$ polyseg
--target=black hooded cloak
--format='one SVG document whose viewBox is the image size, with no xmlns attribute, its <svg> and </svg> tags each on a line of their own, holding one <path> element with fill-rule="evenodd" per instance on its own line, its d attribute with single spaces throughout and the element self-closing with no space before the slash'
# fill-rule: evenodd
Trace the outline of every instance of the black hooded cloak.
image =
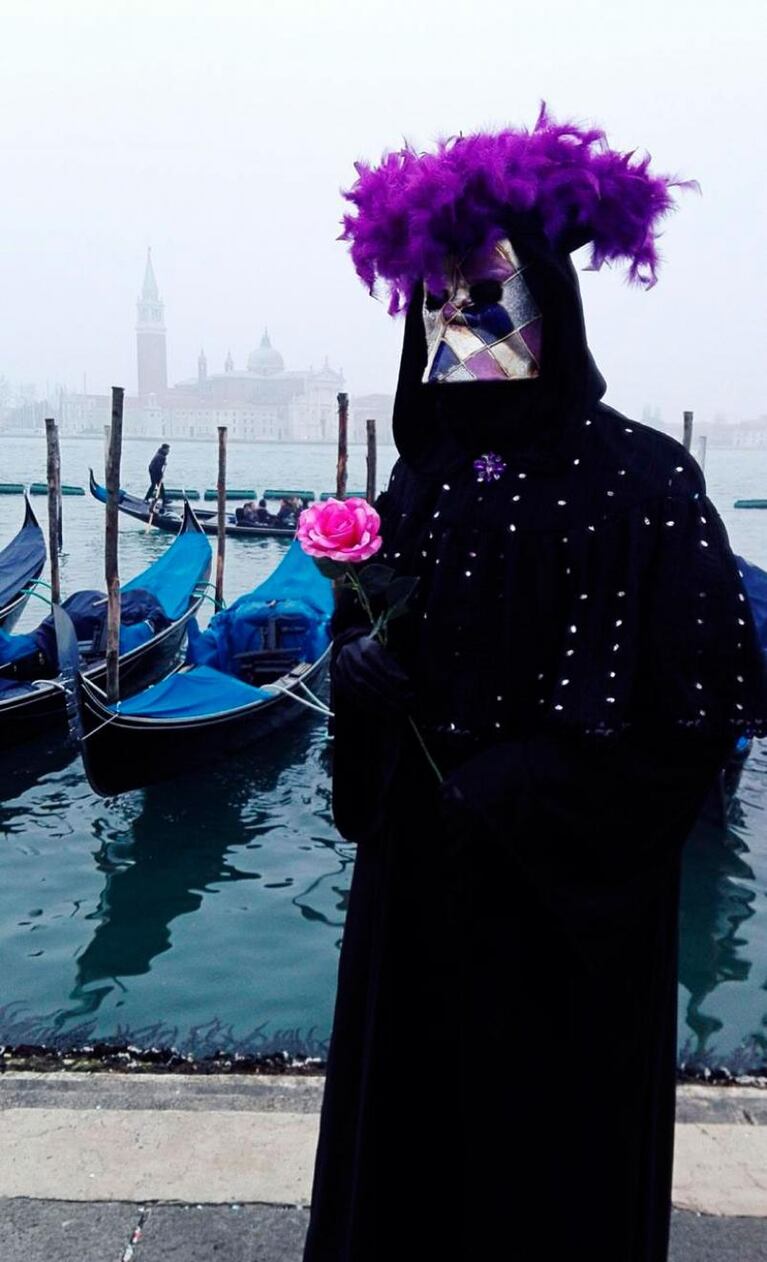
<svg viewBox="0 0 767 1262">
<path fill-rule="evenodd" d="M 390 628 L 390 645 L 415 685 L 412 716 L 447 782 L 441 789 L 406 719 L 372 717 L 349 696 L 335 696 L 334 815 L 340 833 L 358 844 L 344 933 L 304 1262 L 465 1262 L 494 1257 L 553 1258 L 580 1253 L 592 1262 L 664 1262 L 668 1245 L 675 1103 L 678 899 L 681 850 L 714 779 L 742 732 L 767 733 L 765 667 L 738 567 L 698 466 L 678 442 L 603 405 L 604 384 L 587 350 L 577 278 L 568 256 L 555 254 L 533 233 L 523 243 L 536 262 L 526 275 L 543 315 L 542 376 L 533 382 L 421 385 L 426 353 L 419 289 L 409 307 L 395 410 L 395 437 L 401 456 L 379 501 L 384 547 L 380 559 L 420 581 L 408 615 Z M 335 653 L 362 615 L 345 593 L 335 617 Z M 478 482 L 472 461 L 491 451 L 507 464 L 498 482 Z"/>
</svg>

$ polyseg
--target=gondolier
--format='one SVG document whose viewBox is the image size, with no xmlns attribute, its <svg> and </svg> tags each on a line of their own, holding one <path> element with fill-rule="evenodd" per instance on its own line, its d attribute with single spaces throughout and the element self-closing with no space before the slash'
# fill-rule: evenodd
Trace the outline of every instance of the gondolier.
<svg viewBox="0 0 767 1262">
<path fill-rule="evenodd" d="M 742 733 L 767 734 L 765 669 L 736 561 L 697 464 L 680 444 L 602 403 L 605 384 L 588 350 L 572 250 L 591 242 L 592 265 L 621 260 L 638 283 L 655 281 L 657 221 L 672 205 L 672 181 L 652 174 L 647 160 L 609 150 L 600 130 L 558 125 L 543 110 L 534 129 L 457 136 L 428 153 L 388 153 L 376 168 L 360 163 L 344 231 L 365 286 L 389 285 L 391 311 L 407 310 L 394 418 L 399 460 L 378 503 L 384 543 L 377 560 L 419 581 L 408 615 L 393 623 L 385 649 L 369 635 L 369 621 L 347 590 L 335 613 L 332 673 L 335 726 L 333 809 L 338 831 L 357 846 L 344 932 L 304 1262 L 587 1256 L 591 1262 L 662 1262 L 667 1257 L 674 1122 L 679 871 L 682 846 L 719 768 Z M 444 779 L 440 784 L 415 737 L 414 723 Z"/>
<path fill-rule="evenodd" d="M 153 501 L 163 502 L 165 496 L 165 492 L 163 479 L 170 447 L 168 443 L 163 443 L 155 453 L 148 467 L 150 485 L 144 498 L 146 502 Z"/>
</svg>

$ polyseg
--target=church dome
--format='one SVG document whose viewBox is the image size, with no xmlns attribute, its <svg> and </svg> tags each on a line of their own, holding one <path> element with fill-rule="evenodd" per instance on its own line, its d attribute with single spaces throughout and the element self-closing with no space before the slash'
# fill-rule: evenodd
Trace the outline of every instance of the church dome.
<svg viewBox="0 0 767 1262">
<path fill-rule="evenodd" d="M 284 362 L 282 356 L 272 345 L 267 331 L 265 330 L 258 348 L 251 352 L 247 362 L 248 371 L 265 376 L 277 374 L 284 370 Z"/>
</svg>

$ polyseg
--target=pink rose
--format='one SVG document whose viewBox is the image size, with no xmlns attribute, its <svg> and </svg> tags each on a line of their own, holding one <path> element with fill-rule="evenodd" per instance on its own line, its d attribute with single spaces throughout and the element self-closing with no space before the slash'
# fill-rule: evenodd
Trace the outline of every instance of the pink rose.
<svg viewBox="0 0 767 1262">
<path fill-rule="evenodd" d="M 310 556 L 342 562 L 356 563 L 367 560 L 377 552 L 383 543 L 380 534 L 380 516 L 363 498 L 352 497 L 342 501 L 331 499 L 323 503 L 310 506 L 300 514 L 297 531 L 297 537 L 304 551 Z"/>
</svg>

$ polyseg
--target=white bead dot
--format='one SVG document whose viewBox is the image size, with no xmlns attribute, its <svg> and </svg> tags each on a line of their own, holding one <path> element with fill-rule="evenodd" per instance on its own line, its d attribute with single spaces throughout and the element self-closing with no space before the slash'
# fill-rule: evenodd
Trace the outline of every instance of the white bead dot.
<svg viewBox="0 0 767 1262">
<path fill-rule="evenodd" d="M 669 520 L 665 522 L 666 526 L 674 526 L 675 523 L 674 520 Z"/>
<path fill-rule="evenodd" d="M 615 626 L 618 627 L 622 626 L 623 620 L 618 618 L 615 622 Z"/>
<path fill-rule="evenodd" d="M 595 526 L 593 525 L 589 525 L 587 528 L 589 531 L 594 532 L 595 532 Z"/>
<path fill-rule="evenodd" d="M 512 496 L 513 503 L 514 502 L 518 502 L 520 499 L 520 494 L 516 494 Z"/>
<path fill-rule="evenodd" d="M 466 570 L 465 572 L 465 576 L 469 577 L 472 575 L 472 571 L 470 570 Z"/>
<path fill-rule="evenodd" d="M 577 629 L 577 627 L 575 624 L 571 624 L 569 628 L 570 633 L 576 633 Z"/>
<path fill-rule="evenodd" d="M 607 696 L 605 700 L 609 703 L 614 703 L 615 701 L 615 697 L 611 696 Z"/>
<path fill-rule="evenodd" d="M 606 493 L 608 497 L 610 497 L 614 496 L 614 491 L 608 489 Z"/>
<path fill-rule="evenodd" d="M 627 470 L 623 469 L 618 470 L 619 476 L 625 476 Z"/>
<path fill-rule="evenodd" d="M 570 683 L 569 679 L 565 678 L 560 681 L 561 686 L 566 686 Z"/>
<path fill-rule="evenodd" d="M 611 670 L 608 674 L 610 678 L 615 678 L 616 676 L 616 672 Z"/>
<path fill-rule="evenodd" d="M 567 502 L 566 500 L 562 499 L 561 499 L 557 501 L 558 506 L 565 506 Z"/>
<path fill-rule="evenodd" d="M 517 476 L 521 479 L 525 479 L 528 475 L 524 472 L 520 472 Z"/>
<path fill-rule="evenodd" d="M 621 590 L 617 592 L 617 597 L 621 598 L 625 597 L 626 593 L 625 591 Z"/>
<path fill-rule="evenodd" d="M 571 656 L 573 655 L 575 650 L 571 648 L 567 650 L 566 651 L 566 656 Z"/>
<path fill-rule="evenodd" d="M 579 465 L 580 461 L 580 458 L 576 458 L 572 461 L 575 466 Z"/>
<path fill-rule="evenodd" d="M 443 483 L 443 490 L 448 491 L 451 489 L 449 484 L 445 483 L 444 485 Z"/>
<path fill-rule="evenodd" d="M 510 523 L 509 528 L 510 532 L 515 532 L 516 530 L 516 526 L 514 523 Z"/>
<path fill-rule="evenodd" d="M 624 427 L 624 432 L 629 433 L 633 433 L 633 429 L 630 427 Z"/>
<path fill-rule="evenodd" d="M 707 541 L 703 540 L 700 541 L 702 547 L 708 547 L 708 545 Z"/>
<path fill-rule="evenodd" d="M 560 711 L 564 708 L 561 704 L 556 704 L 554 707 L 555 710 Z"/>
<path fill-rule="evenodd" d="M 581 593 L 579 597 L 579 599 L 584 600 L 588 598 L 588 593 Z"/>
<path fill-rule="evenodd" d="M 644 520 L 644 524 L 649 526 L 651 523 L 650 524 L 650 520 L 646 515 L 643 520 Z"/>
</svg>

